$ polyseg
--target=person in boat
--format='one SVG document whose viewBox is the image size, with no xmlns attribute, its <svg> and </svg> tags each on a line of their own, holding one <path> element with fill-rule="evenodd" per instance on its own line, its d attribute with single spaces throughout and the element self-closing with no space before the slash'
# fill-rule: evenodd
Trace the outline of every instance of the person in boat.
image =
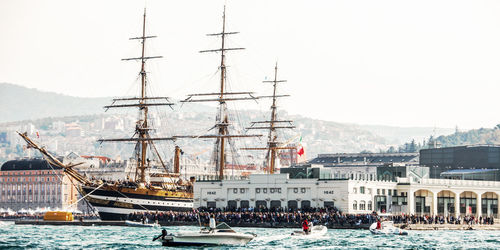
<svg viewBox="0 0 500 250">
<path fill-rule="evenodd" d="M 209 224 L 210 231 L 212 231 L 216 229 L 216 222 L 214 216 L 215 215 L 211 215 L 210 219 Z"/>
<path fill-rule="evenodd" d="M 303 223 L 302 224 L 302 228 L 305 234 L 309 234 L 310 230 L 309 225 L 309 221 L 308 223 L 307 219 L 304 219 Z"/>
<path fill-rule="evenodd" d="M 153 237 L 153 241 L 155 241 L 160 238 L 161 238 L 163 241 L 166 235 L 167 237 L 167 233 L 166 229 L 162 229 L 162 233 L 158 236 L 154 238 Z"/>
<path fill-rule="evenodd" d="M 376 229 L 379 230 L 383 229 L 382 228 L 382 225 L 380 219 L 377 220 L 377 225 Z"/>
</svg>

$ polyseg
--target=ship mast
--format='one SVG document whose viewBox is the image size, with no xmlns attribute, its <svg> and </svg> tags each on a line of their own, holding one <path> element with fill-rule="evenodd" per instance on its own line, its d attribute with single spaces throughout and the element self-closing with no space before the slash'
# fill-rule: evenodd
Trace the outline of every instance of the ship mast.
<svg viewBox="0 0 500 250">
<path fill-rule="evenodd" d="M 188 137 L 191 138 L 216 138 L 215 146 L 216 150 L 216 168 L 220 180 L 224 179 L 224 172 L 226 160 L 226 141 L 234 137 L 256 137 L 261 135 L 230 135 L 228 128 L 230 124 L 228 117 L 227 101 L 250 100 L 256 100 L 256 97 L 252 96 L 253 92 L 226 92 L 226 51 L 241 50 L 245 48 L 226 48 L 226 36 L 240 33 L 238 32 L 226 32 L 226 9 L 225 5 L 222 18 L 222 29 L 221 33 L 207 34 L 207 36 L 217 36 L 221 37 L 221 47 L 218 49 L 200 51 L 200 53 L 213 52 L 220 52 L 221 56 L 220 61 L 220 91 L 216 93 L 193 94 L 189 95 L 187 99 L 180 102 L 204 102 L 215 101 L 219 104 L 215 127 L 217 131 L 217 135 L 207 136 L 176 136 L 176 138 Z M 201 96 L 216 96 L 216 98 L 208 99 L 192 99 Z"/>
<path fill-rule="evenodd" d="M 284 120 L 277 120 L 277 98 L 283 97 L 287 97 L 290 95 L 277 95 L 277 84 L 286 82 L 286 80 L 278 80 L 277 74 L 278 70 L 277 62 L 274 69 L 274 80 L 270 81 L 262 81 L 265 83 L 273 83 L 273 96 L 259 96 L 259 98 L 272 98 L 271 114 L 270 120 L 266 121 L 262 121 L 252 122 L 250 127 L 247 128 L 247 130 L 253 129 L 262 130 L 269 130 L 268 137 L 267 147 L 263 148 L 243 148 L 243 150 L 267 150 L 266 161 L 268 168 L 269 173 L 272 174 L 275 172 L 276 166 L 276 159 L 278 150 L 287 149 L 293 149 L 296 147 L 283 147 L 278 144 L 280 144 L 277 140 L 277 129 L 292 129 L 296 127 L 292 125 L 292 121 Z M 269 126 L 263 126 L 258 124 L 269 124 Z M 282 124 L 284 125 L 277 125 Z"/>
<path fill-rule="evenodd" d="M 140 114 L 139 120 L 136 123 L 135 132 L 134 136 L 137 135 L 137 137 L 116 139 L 99 139 L 100 142 L 108 141 L 119 142 L 124 142 L 131 141 L 136 142 L 136 158 L 137 162 L 135 182 L 146 183 L 146 170 L 149 166 L 149 160 L 147 157 L 148 145 L 153 149 L 164 168 L 168 171 L 164 163 L 154 145 L 153 141 L 168 140 L 173 140 L 176 138 L 151 138 L 149 131 L 153 129 L 149 127 L 148 116 L 149 107 L 154 106 L 170 106 L 174 104 L 169 101 L 168 97 L 147 97 L 147 85 L 148 81 L 146 69 L 146 60 L 162 58 L 162 56 L 146 56 L 145 51 L 146 43 L 147 39 L 154 38 L 157 36 L 146 36 L 146 9 L 144 9 L 142 32 L 142 36 L 130 38 L 130 40 L 139 40 L 141 43 L 141 57 L 121 59 L 125 61 L 134 60 L 140 60 L 141 64 L 141 68 L 139 73 L 141 77 L 141 97 L 113 99 L 113 104 L 104 107 L 107 109 L 112 108 L 135 107 L 139 108 Z M 122 101 L 136 101 L 139 103 L 114 104 L 118 102 Z"/>
</svg>

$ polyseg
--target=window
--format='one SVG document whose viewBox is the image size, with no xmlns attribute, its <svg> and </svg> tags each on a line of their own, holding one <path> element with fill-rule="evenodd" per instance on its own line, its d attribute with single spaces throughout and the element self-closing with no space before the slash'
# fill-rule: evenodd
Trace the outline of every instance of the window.
<svg viewBox="0 0 500 250">
<path fill-rule="evenodd" d="M 274 188 L 270 188 L 270 193 L 274 193 L 275 191 L 275 189 Z"/>
<path fill-rule="evenodd" d="M 245 188 L 240 188 L 240 193 L 243 193 L 241 194 L 245 193 Z"/>
<path fill-rule="evenodd" d="M 259 209 L 267 208 L 267 201 L 263 200 L 257 200 L 256 202 L 256 206 L 254 206 L 258 209 Z"/>
<path fill-rule="evenodd" d="M 380 189 L 377 189 L 377 195 L 380 195 Z"/>
<path fill-rule="evenodd" d="M 301 209 L 306 209 L 311 207 L 311 204 L 309 200 L 302 200 L 301 203 Z"/>
<path fill-rule="evenodd" d="M 237 201 L 233 200 L 229 200 L 228 203 L 227 207 L 230 209 L 236 209 L 237 207 Z"/>
<path fill-rule="evenodd" d="M 365 210 L 366 208 L 366 202 L 364 201 L 360 201 L 359 208 L 359 210 Z"/>
<path fill-rule="evenodd" d="M 281 188 L 276 188 L 278 193 L 281 193 Z"/>
<path fill-rule="evenodd" d="M 233 191 L 233 193 L 236 193 L 234 194 L 238 193 L 238 189 L 236 188 L 234 188 Z"/>
<path fill-rule="evenodd" d="M 301 188 L 301 193 L 306 193 L 306 188 Z"/>
<path fill-rule="evenodd" d="M 397 196 L 397 190 L 395 188 L 393 191 L 393 195 L 396 196 Z"/>
<path fill-rule="evenodd" d="M 267 193 L 267 188 L 263 188 L 263 193 Z"/>
<path fill-rule="evenodd" d="M 367 209 L 370 210 L 372 210 L 372 201 L 368 201 L 368 205 Z"/>
<path fill-rule="evenodd" d="M 353 193 L 356 194 L 357 192 L 357 188 L 353 188 Z"/>
<path fill-rule="evenodd" d="M 270 205 L 271 208 L 280 208 L 281 206 L 281 201 L 279 200 L 271 200 Z"/>
<path fill-rule="evenodd" d="M 298 193 L 298 188 L 294 188 L 294 193 Z"/>
<path fill-rule="evenodd" d="M 360 188 L 360 194 L 365 194 L 365 187 L 363 186 L 361 187 Z"/>
<path fill-rule="evenodd" d="M 353 210 L 357 210 L 357 201 L 354 201 L 353 204 Z"/>
<path fill-rule="evenodd" d="M 388 195 L 391 196 L 392 194 L 392 190 L 390 189 L 388 189 Z"/>
<path fill-rule="evenodd" d="M 332 201 L 324 201 L 324 208 L 334 208 L 334 202 Z"/>
<path fill-rule="evenodd" d="M 288 208 L 292 210 L 296 210 L 298 207 L 298 202 L 295 200 L 289 200 L 288 203 Z"/>
<path fill-rule="evenodd" d="M 256 188 L 256 191 L 255 189 L 256 193 L 260 193 L 261 189 L 260 188 Z"/>
<path fill-rule="evenodd" d="M 382 195 L 385 195 L 385 189 L 382 189 Z"/>
<path fill-rule="evenodd" d="M 249 201 L 247 200 L 241 200 L 240 203 L 240 207 L 243 208 L 249 208 Z"/>
</svg>

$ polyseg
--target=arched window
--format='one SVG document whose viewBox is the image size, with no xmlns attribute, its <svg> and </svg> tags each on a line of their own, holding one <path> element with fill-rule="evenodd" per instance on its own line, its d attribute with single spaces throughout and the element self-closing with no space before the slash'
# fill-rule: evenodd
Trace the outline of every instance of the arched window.
<svg viewBox="0 0 500 250">
<path fill-rule="evenodd" d="M 372 205 L 372 201 L 368 201 L 368 205 L 367 210 L 371 210 L 369 211 L 373 210 Z"/>
<path fill-rule="evenodd" d="M 357 210 L 357 201 L 353 201 L 353 210 Z"/>
<path fill-rule="evenodd" d="M 364 201 L 360 201 L 359 208 L 359 210 L 366 210 L 366 202 Z"/>
</svg>

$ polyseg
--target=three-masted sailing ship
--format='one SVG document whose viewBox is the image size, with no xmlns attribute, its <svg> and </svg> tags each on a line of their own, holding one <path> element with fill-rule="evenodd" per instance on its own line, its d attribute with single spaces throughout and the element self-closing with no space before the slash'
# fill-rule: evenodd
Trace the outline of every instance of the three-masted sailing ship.
<svg viewBox="0 0 500 250">
<path fill-rule="evenodd" d="M 143 17 L 142 36 L 131 38 L 131 40 L 140 40 L 142 45 L 140 57 L 123 59 L 124 60 L 137 60 L 141 62 L 140 76 L 141 80 L 141 95 L 137 97 L 113 99 L 113 103 L 105 108 L 138 108 L 140 113 L 139 118 L 136 123 L 134 136 L 130 138 L 108 139 L 101 139 L 100 142 L 135 142 L 135 154 L 136 171 L 134 180 L 119 182 L 107 182 L 88 178 L 74 169 L 78 164 L 64 164 L 42 147 L 29 138 L 26 133 L 18 133 L 27 143 L 29 148 L 34 148 L 41 152 L 50 164 L 63 168 L 64 172 L 79 183 L 78 187 L 81 194 L 98 212 L 102 220 L 125 220 L 130 213 L 138 212 L 187 211 L 193 209 L 193 179 L 188 181 L 180 179 L 179 170 L 179 162 L 180 148 L 176 147 L 175 152 L 173 173 L 169 172 L 153 142 L 186 138 L 204 139 L 209 138 L 215 139 L 213 158 L 216 168 L 218 180 L 226 179 L 225 168 L 227 161 L 227 148 L 236 146 L 231 142 L 232 138 L 257 137 L 262 135 L 242 134 L 231 134 L 229 128 L 231 124 L 227 102 L 236 101 L 253 100 L 270 97 L 273 101 L 271 108 L 271 120 L 254 122 L 249 129 L 269 129 L 267 147 L 261 148 L 245 148 L 255 150 L 268 150 L 267 163 L 269 173 L 274 173 L 278 151 L 284 149 L 293 149 L 277 141 L 276 130 L 284 128 L 293 128 L 292 121 L 277 120 L 276 99 L 287 95 L 276 95 L 276 86 L 285 80 L 277 80 L 277 64 L 275 68 L 275 77 L 273 81 L 264 81 L 273 83 L 274 89 L 272 96 L 255 97 L 253 92 L 228 92 L 226 84 L 226 55 L 228 51 L 241 50 L 245 48 L 227 48 L 225 37 L 239 33 L 226 31 L 226 12 L 224 7 L 221 33 L 208 34 L 208 36 L 216 36 L 221 38 L 221 48 L 201 51 L 201 53 L 208 52 L 220 53 L 220 80 L 219 91 L 212 93 L 190 94 L 183 102 L 218 102 L 218 110 L 214 127 L 217 133 L 208 135 L 188 135 L 156 138 L 151 136 L 152 127 L 148 118 L 150 106 L 168 106 L 173 105 L 167 97 L 154 97 L 148 96 L 147 89 L 148 80 L 145 66 L 147 61 L 151 59 L 161 58 L 161 56 L 145 56 L 146 41 L 154 36 L 146 35 L 146 10 Z M 152 174 L 149 170 L 155 162 L 160 163 L 167 172 Z M 148 152 L 157 156 L 158 161 L 149 161 Z M 268 126 L 255 126 L 259 124 L 265 124 Z"/>
<path fill-rule="evenodd" d="M 18 133 L 27 142 L 29 147 L 39 150 L 51 164 L 63 168 L 64 172 L 80 183 L 79 188 L 80 193 L 98 212 L 102 220 L 125 220 L 129 214 L 136 212 L 177 211 L 187 211 L 193 208 L 193 180 L 187 181 L 181 179 L 179 173 L 179 163 L 178 159 L 180 149 L 176 148 L 173 173 L 169 173 L 167 168 L 153 142 L 176 139 L 172 137 L 157 138 L 152 137 L 150 132 L 154 129 L 149 121 L 149 107 L 156 106 L 168 106 L 173 105 L 167 97 L 156 97 L 148 96 L 147 89 L 148 80 L 146 68 L 146 62 L 152 59 L 161 58 L 161 56 L 145 56 L 146 40 L 157 36 L 146 35 L 146 12 L 144 10 L 142 30 L 142 36 L 131 38 L 131 40 L 139 40 L 141 44 L 141 57 L 122 59 L 140 61 L 141 94 L 137 97 L 114 99 L 112 104 L 104 107 L 108 109 L 113 108 L 138 108 L 140 114 L 136 123 L 134 135 L 130 138 L 108 139 L 101 139 L 100 142 L 135 142 L 135 179 L 117 182 L 110 182 L 90 179 L 73 168 L 80 164 L 64 164 L 42 147 L 38 145 L 25 134 Z M 166 171 L 165 173 L 153 173 L 149 171 L 154 163 L 160 163 Z M 152 161 L 148 158 L 150 154 L 154 154 L 159 161 Z"/>
</svg>

